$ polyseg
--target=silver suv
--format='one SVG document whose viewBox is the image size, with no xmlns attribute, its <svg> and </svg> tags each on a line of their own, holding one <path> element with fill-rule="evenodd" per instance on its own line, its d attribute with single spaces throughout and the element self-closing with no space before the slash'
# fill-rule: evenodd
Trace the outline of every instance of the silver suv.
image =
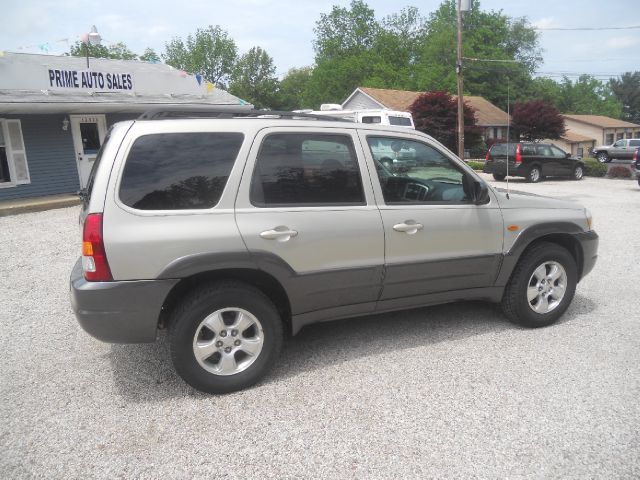
<svg viewBox="0 0 640 480">
<path fill-rule="evenodd" d="M 605 146 L 598 146 L 593 148 L 592 153 L 600 163 L 607 163 L 614 159 L 632 159 L 635 151 L 640 145 L 640 138 L 638 139 L 621 139 L 616 141 L 613 145 Z"/>
<path fill-rule="evenodd" d="M 285 332 L 293 334 L 312 323 L 469 299 L 499 302 L 509 320 L 531 327 L 549 326 L 570 306 L 578 281 L 594 267 L 599 236 L 592 230 L 590 214 L 579 204 L 493 189 L 445 147 L 426 134 L 400 127 L 368 125 L 313 117 L 299 113 L 225 112 L 153 112 L 113 126 L 91 173 L 80 216 L 83 233 L 82 255 L 71 273 L 71 299 L 78 321 L 88 333 L 105 342 L 155 342 L 159 328 L 168 330 L 172 363 L 185 381 L 201 391 L 220 393 L 242 389 L 258 381 L 277 359 Z M 401 173 L 389 171 L 378 160 L 387 151 L 412 157 L 416 164 Z"/>
</svg>

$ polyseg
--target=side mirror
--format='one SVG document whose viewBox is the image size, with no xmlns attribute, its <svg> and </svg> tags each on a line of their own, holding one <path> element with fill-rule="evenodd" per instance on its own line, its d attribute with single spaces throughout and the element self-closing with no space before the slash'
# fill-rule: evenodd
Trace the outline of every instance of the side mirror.
<svg viewBox="0 0 640 480">
<path fill-rule="evenodd" d="M 565 153 L 565 158 L 569 158 L 571 157 L 571 153 Z"/>
<path fill-rule="evenodd" d="M 481 181 L 476 180 L 474 183 L 474 202 L 476 205 L 480 205 L 488 203 L 490 199 L 488 188 L 487 184 Z"/>
</svg>

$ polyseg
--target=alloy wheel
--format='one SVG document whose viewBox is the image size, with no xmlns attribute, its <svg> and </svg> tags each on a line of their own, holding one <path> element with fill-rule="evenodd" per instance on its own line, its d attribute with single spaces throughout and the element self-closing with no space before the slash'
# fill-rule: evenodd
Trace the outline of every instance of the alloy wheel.
<svg viewBox="0 0 640 480">
<path fill-rule="evenodd" d="M 541 314 L 549 313 L 559 306 L 564 297 L 567 285 L 567 274 L 564 268 L 560 263 L 553 261 L 546 261 L 537 267 L 534 271 L 529 280 L 527 290 L 527 298 L 530 308 L 535 312 Z"/>
</svg>

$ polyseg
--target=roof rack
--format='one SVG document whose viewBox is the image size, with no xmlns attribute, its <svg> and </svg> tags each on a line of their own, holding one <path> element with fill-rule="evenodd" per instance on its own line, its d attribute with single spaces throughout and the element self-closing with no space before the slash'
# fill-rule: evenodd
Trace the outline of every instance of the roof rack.
<svg viewBox="0 0 640 480">
<path fill-rule="evenodd" d="M 327 121 L 350 122 L 341 118 L 287 111 L 263 110 L 240 108 L 236 106 L 214 106 L 210 107 L 196 106 L 192 107 L 166 108 L 149 110 L 139 116 L 137 120 L 155 120 L 176 119 L 199 118 L 216 118 L 220 119 L 245 118 L 267 118 L 290 119 L 309 119 Z"/>
</svg>

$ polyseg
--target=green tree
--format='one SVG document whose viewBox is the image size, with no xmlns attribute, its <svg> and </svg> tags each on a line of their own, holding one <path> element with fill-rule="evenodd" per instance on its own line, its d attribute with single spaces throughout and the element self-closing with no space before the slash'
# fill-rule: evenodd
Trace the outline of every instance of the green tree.
<svg viewBox="0 0 640 480">
<path fill-rule="evenodd" d="M 138 58 L 142 61 L 153 63 L 159 63 L 161 60 L 159 56 L 155 51 L 155 50 L 149 47 L 147 47 L 142 55 Z"/>
<path fill-rule="evenodd" d="M 116 42 L 107 47 L 104 45 L 88 45 L 89 56 L 95 58 L 119 59 L 126 60 L 134 60 L 138 58 L 136 54 L 130 50 L 128 48 L 123 42 Z M 68 55 L 81 57 L 86 56 L 85 44 L 80 41 L 76 41 L 70 48 Z"/>
<path fill-rule="evenodd" d="M 313 72 L 313 67 L 304 67 L 300 68 L 294 68 L 290 69 L 280 82 L 279 87 L 278 101 L 274 108 L 285 110 L 307 109 L 313 108 L 313 104 L 307 100 L 307 90 L 309 82 Z"/>
<path fill-rule="evenodd" d="M 623 115 L 626 120 L 636 123 L 640 123 L 640 71 L 626 72 L 621 75 L 619 79 L 613 77 L 609 82 L 609 86 L 616 98 L 622 103 L 623 109 Z"/>
<path fill-rule="evenodd" d="M 616 97 L 611 89 L 610 85 L 599 80 L 589 75 L 582 75 L 574 82 L 565 77 L 561 83 L 561 94 L 560 103 L 558 107 L 562 113 L 575 114 L 583 114 L 602 115 L 614 118 L 622 118 L 622 103 Z"/>
<path fill-rule="evenodd" d="M 515 104 L 512 113 L 512 126 L 517 135 L 526 140 L 530 141 L 548 139 L 559 139 L 565 132 L 564 120 L 557 108 L 550 103 L 538 100 Z"/>
<path fill-rule="evenodd" d="M 463 60 L 464 86 L 466 92 L 484 97 L 501 107 L 506 108 L 508 88 L 513 98 L 527 91 L 532 74 L 542 60 L 537 33 L 523 18 L 511 18 L 500 12 L 481 10 L 480 2 L 475 1 L 470 11 L 464 14 L 463 41 L 463 51 L 464 57 L 479 59 L 479 61 Z M 417 89 L 424 90 L 442 89 L 452 92 L 456 91 L 456 1 L 446 0 L 430 16 L 426 26 L 426 34 L 421 50 L 416 73 Z"/>
<path fill-rule="evenodd" d="M 275 67 L 272 58 L 260 47 L 253 47 L 245 54 L 240 57 L 236 63 L 232 73 L 229 88 L 229 92 L 243 99 L 248 101 L 258 108 L 271 107 L 277 102 L 278 79 L 275 76 Z"/>
<path fill-rule="evenodd" d="M 210 26 L 204 29 L 197 29 L 194 35 L 189 35 L 185 41 L 179 38 L 175 38 L 165 45 L 165 51 L 162 56 L 166 63 L 176 68 L 192 73 L 200 73 L 204 79 L 221 86 L 225 87 L 232 73 L 237 57 L 237 48 L 233 39 L 229 37 L 228 33 L 219 26 Z"/>
</svg>

